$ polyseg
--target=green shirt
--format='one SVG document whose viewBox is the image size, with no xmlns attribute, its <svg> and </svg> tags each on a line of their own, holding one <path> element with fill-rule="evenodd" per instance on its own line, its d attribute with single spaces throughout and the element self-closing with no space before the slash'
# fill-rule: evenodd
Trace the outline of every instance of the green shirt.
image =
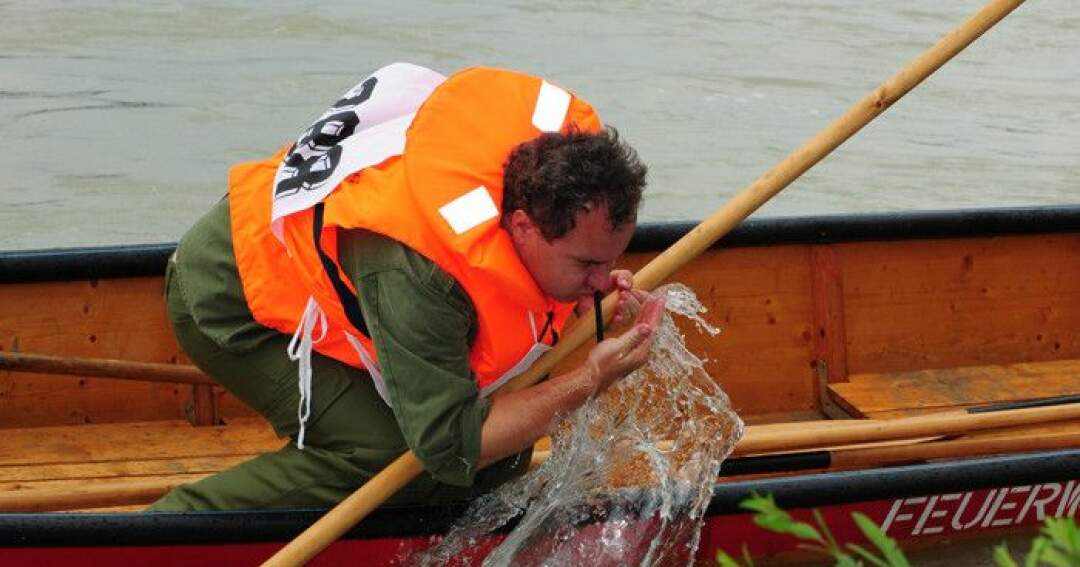
<svg viewBox="0 0 1080 567">
<path fill-rule="evenodd" d="M 407 443 L 437 481 L 460 486 L 472 485 L 480 450 L 480 430 L 491 404 L 480 396 L 469 366 L 470 346 L 477 330 L 476 313 L 466 293 L 453 278 L 431 261 L 398 242 L 368 231 L 352 230 L 339 234 L 339 257 L 342 267 L 358 291 L 358 299 L 377 353 L 395 419 Z M 225 350 L 239 354 L 257 349 L 281 334 L 256 322 L 247 306 L 233 256 L 228 201 L 224 198 L 182 238 L 177 264 L 184 273 L 184 292 L 191 314 L 201 331 Z M 340 393 L 319 388 L 317 375 L 313 376 L 314 396 L 334 396 Z M 357 420 L 385 419 L 384 415 L 356 415 Z M 295 367 L 295 363 L 287 360 L 283 351 L 282 360 Z"/>
</svg>

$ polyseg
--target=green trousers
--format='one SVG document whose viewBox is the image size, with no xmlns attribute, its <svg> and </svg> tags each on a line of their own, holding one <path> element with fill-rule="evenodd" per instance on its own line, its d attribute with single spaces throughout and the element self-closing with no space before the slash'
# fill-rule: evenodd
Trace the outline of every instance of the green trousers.
<svg viewBox="0 0 1080 567">
<path fill-rule="evenodd" d="M 286 349 L 290 337 L 269 330 L 265 341 L 245 352 L 228 352 L 201 332 L 185 304 L 182 285 L 171 262 L 166 275 L 166 301 L 172 328 L 183 350 L 200 369 L 265 417 L 280 436 L 291 438 L 280 450 L 262 455 L 198 482 L 179 486 L 152 505 L 149 510 L 162 511 L 330 507 L 346 497 L 407 449 L 391 410 L 379 396 L 368 373 L 315 353 L 312 358 L 313 380 L 312 411 L 306 426 L 305 449 L 298 449 L 293 441 L 299 430 L 298 409 L 299 399 L 297 363 L 288 359 Z M 392 498 L 387 504 L 434 503 L 471 498 L 523 473 L 529 462 L 529 452 L 510 457 L 479 472 L 472 487 L 459 487 L 439 483 L 424 473 Z"/>
</svg>

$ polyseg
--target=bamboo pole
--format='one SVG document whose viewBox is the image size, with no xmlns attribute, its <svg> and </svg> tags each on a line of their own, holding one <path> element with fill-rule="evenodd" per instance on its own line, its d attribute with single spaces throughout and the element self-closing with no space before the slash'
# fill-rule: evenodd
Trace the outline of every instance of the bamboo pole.
<svg viewBox="0 0 1080 567">
<path fill-rule="evenodd" d="M 182 383 L 200 385 L 215 385 L 213 381 L 194 366 L 128 361 L 122 360 L 69 357 L 9 352 L 0 352 L 0 371 L 7 371 L 78 376 L 156 382 Z"/>
<path fill-rule="evenodd" d="M 832 447 L 807 451 L 760 454 L 749 457 L 730 456 L 725 464 L 765 457 L 779 457 L 776 463 L 752 472 L 726 473 L 721 469 L 721 476 L 750 474 L 779 473 L 795 471 L 870 468 L 909 464 L 939 459 L 947 459 L 1074 448 L 1080 445 L 1080 430 L 1033 434 L 1029 433 L 1005 438 L 987 438 L 983 437 L 951 439 L 937 437 L 899 440 L 870 445 Z M 804 467 L 797 458 L 784 461 L 783 457 L 798 457 L 807 455 L 826 457 L 827 464 L 817 467 Z M 534 454 L 530 467 L 538 466 L 550 458 L 550 451 L 540 451 Z M 659 447 L 671 449 L 671 443 L 659 442 Z"/>
<path fill-rule="evenodd" d="M 636 274 L 633 283 L 638 288 L 651 290 L 699 255 L 740 222 L 885 110 L 1021 4 L 1024 0 L 993 0 L 982 9 L 858 102 L 847 112 L 755 181 Z M 267 566 L 292 566 L 305 564 L 423 470 L 412 453 L 407 452 L 263 564 Z M 582 317 L 570 332 L 563 336 L 558 345 L 541 358 L 527 371 L 503 387 L 511 391 L 529 386 L 553 370 L 558 363 L 596 334 L 595 323 L 591 315 Z M 603 300 L 603 313 L 610 314 L 617 300 L 614 294 Z M 403 473 L 411 474 L 408 478 L 379 478 Z"/>
<path fill-rule="evenodd" d="M 972 457 L 999 454 L 1016 453 L 1073 448 L 1080 446 L 1080 431 L 1072 431 L 1046 434 L 1026 435 L 1008 438 L 967 438 L 912 444 L 837 450 L 831 451 L 831 461 L 829 469 L 875 467 L 908 464 L 938 459 Z"/>
<path fill-rule="evenodd" d="M 1041 407 L 972 414 L 953 411 L 904 418 L 883 420 L 844 420 L 846 424 L 841 428 L 776 431 L 759 431 L 749 427 L 736 446 L 735 453 L 741 455 L 784 451 L 911 438 L 961 434 L 987 430 L 1080 419 L 1080 403 L 1056 406 Z"/>
<path fill-rule="evenodd" d="M 908 446 L 916 442 L 921 446 L 929 446 L 928 440 L 988 431 L 1007 431 L 1012 428 L 1080 420 L 1080 402 L 1066 405 L 1030 408 L 971 414 L 955 410 L 904 418 L 877 420 L 827 420 L 748 426 L 733 451 L 732 456 L 760 455 L 809 450 L 829 449 L 834 450 L 847 446 L 848 450 L 879 448 L 883 447 L 849 447 L 853 445 L 882 444 L 907 441 Z M 551 451 L 536 451 L 531 464 L 536 465 L 547 459 Z M 671 450 L 671 441 L 658 441 L 660 450 Z M 1009 441 L 1009 437 L 987 437 L 986 441 Z M 1034 437 L 1025 432 L 1018 437 Z M 1057 435 L 1061 432 L 1050 432 L 1047 436 Z M 1080 428 L 1080 421 L 1075 424 Z"/>
</svg>

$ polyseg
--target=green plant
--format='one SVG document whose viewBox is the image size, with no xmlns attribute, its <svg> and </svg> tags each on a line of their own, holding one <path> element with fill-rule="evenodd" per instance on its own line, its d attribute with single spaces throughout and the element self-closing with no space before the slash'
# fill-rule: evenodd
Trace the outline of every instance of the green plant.
<svg viewBox="0 0 1080 567">
<path fill-rule="evenodd" d="M 810 550 L 834 558 L 836 567 L 858 567 L 864 565 L 863 560 L 877 567 L 909 567 L 908 561 L 893 539 L 886 536 L 874 522 L 860 512 L 853 513 L 852 517 L 859 529 L 873 545 L 881 555 L 876 555 L 865 547 L 849 543 L 843 546 L 836 541 L 818 510 L 813 510 L 816 526 L 795 520 L 785 511 L 777 506 L 771 494 L 763 496 L 756 494 L 740 503 L 741 508 L 756 512 L 753 519 L 756 525 L 772 532 L 791 535 L 807 543 L 799 544 L 800 548 Z M 739 567 L 739 563 L 723 551 L 718 551 L 716 561 L 722 567 Z M 744 545 L 742 556 L 746 567 L 752 567 L 753 563 Z"/>
<path fill-rule="evenodd" d="M 1039 565 L 1046 564 L 1056 567 L 1080 567 L 1080 530 L 1074 518 L 1060 519 L 1047 517 L 1041 530 L 1041 535 L 1034 539 L 1024 562 L 1024 567 L 1035 567 Z M 1005 567 L 1019 567 L 1012 557 L 1005 542 L 994 548 L 994 559 L 998 566 Z"/>
<path fill-rule="evenodd" d="M 798 547 L 823 554 L 834 559 L 836 567 L 860 567 L 867 563 L 876 567 L 909 567 L 909 562 L 894 540 L 883 533 L 877 524 L 861 513 L 853 513 L 852 517 L 857 526 L 881 555 L 876 555 L 862 546 L 849 543 L 842 546 L 837 543 L 818 510 L 813 511 L 816 526 L 796 520 L 777 505 L 771 495 L 761 496 L 756 494 L 740 503 L 741 508 L 755 512 L 754 523 L 771 532 L 791 535 L 805 542 Z M 1034 539 L 1023 563 L 1024 567 L 1038 567 L 1045 564 L 1054 567 L 1080 567 L 1080 530 L 1074 518 L 1047 518 L 1038 537 Z M 742 551 L 742 565 L 722 550 L 717 552 L 716 561 L 720 567 L 753 567 L 754 563 L 745 545 Z M 1002 543 L 994 548 L 994 559 L 999 567 L 1020 567 L 1011 556 L 1006 544 Z"/>
</svg>

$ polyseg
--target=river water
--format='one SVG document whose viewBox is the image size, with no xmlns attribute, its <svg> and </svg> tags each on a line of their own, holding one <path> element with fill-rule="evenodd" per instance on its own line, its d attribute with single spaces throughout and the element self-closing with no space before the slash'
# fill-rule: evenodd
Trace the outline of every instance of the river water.
<svg viewBox="0 0 1080 567">
<path fill-rule="evenodd" d="M 735 2 L 614 0 L 603 2 L 535 0 L 486 3 L 462 1 L 222 1 L 49 0 L 0 4 L 0 249 L 172 241 L 223 193 L 228 165 L 264 156 L 292 138 L 342 92 L 375 68 L 402 59 L 447 73 L 474 64 L 504 66 L 540 74 L 586 98 L 635 145 L 652 169 L 643 220 L 702 219 L 980 6 L 977 0 L 881 2 L 842 0 Z M 1080 203 L 1080 17 L 1075 0 L 1026 4 L 757 214 L 780 215 Z"/>
</svg>

